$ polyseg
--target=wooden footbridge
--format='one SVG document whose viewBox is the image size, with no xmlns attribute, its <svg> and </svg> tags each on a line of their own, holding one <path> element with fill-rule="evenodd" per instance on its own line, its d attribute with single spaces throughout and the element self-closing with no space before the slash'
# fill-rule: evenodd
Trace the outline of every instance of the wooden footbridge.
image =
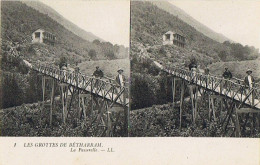
<svg viewBox="0 0 260 165">
<path fill-rule="evenodd" d="M 202 73 L 198 73 L 192 72 L 185 68 L 175 67 L 168 67 L 162 63 L 150 58 L 147 52 L 148 47 L 141 50 L 138 55 L 140 59 L 149 61 L 163 72 L 166 72 L 172 79 L 172 87 L 173 105 L 176 105 L 176 100 L 175 98 L 178 90 L 180 97 L 179 112 L 180 130 L 182 126 L 183 117 L 186 116 L 192 115 L 191 120 L 195 125 L 198 118 L 204 118 L 200 114 L 200 109 L 198 106 L 198 102 L 208 104 L 208 120 L 220 121 L 222 130 L 222 136 L 235 136 L 239 137 L 245 132 L 249 125 L 251 127 L 250 131 L 253 132 L 259 129 L 260 117 L 259 119 L 260 109 L 260 84 L 255 83 L 252 88 L 246 87 L 244 81 L 236 78 L 228 80 L 212 75 L 206 75 Z M 185 93 L 189 93 L 191 105 L 191 110 L 184 110 L 183 106 Z M 177 83 L 178 83 L 180 88 L 176 89 Z"/>
<path fill-rule="evenodd" d="M 259 128 L 260 99 L 260 88 L 259 84 L 255 83 L 252 88 L 246 87 L 243 80 L 236 79 L 228 80 L 211 75 L 207 75 L 200 73 L 195 73 L 188 70 L 176 67 L 166 67 L 159 63 L 153 60 L 153 64 L 165 72 L 172 76 L 172 83 L 173 101 L 173 105 L 175 102 L 176 88 L 176 84 L 178 81 L 181 85 L 180 90 L 180 127 L 181 129 L 183 115 L 188 113 L 192 113 L 192 120 L 195 124 L 198 117 L 200 117 L 199 114 L 198 102 L 199 98 L 204 102 L 208 99 L 209 115 L 209 120 L 216 120 L 224 110 L 226 112 L 225 117 L 217 120 L 222 120 L 222 124 L 223 136 L 241 136 L 241 131 L 245 131 L 247 125 L 249 120 L 252 120 L 253 125 L 251 125 L 252 131 Z M 183 105 L 184 94 L 186 89 L 188 89 L 190 96 L 192 111 L 190 112 L 184 112 Z M 218 102 L 220 106 L 215 105 Z M 229 129 L 232 129 L 231 134 L 229 130 Z"/>
<path fill-rule="evenodd" d="M 62 120 L 65 125 L 67 118 L 70 117 L 74 117 L 71 112 L 71 107 L 73 101 L 78 103 L 77 110 L 78 118 L 84 119 L 89 122 L 92 128 L 93 132 L 93 136 L 114 136 L 114 133 L 119 126 L 122 132 L 124 132 L 123 136 L 127 136 L 128 124 L 128 113 L 129 101 L 128 92 L 129 86 L 126 82 L 124 86 L 117 85 L 114 80 L 109 78 L 103 78 L 101 79 L 90 76 L 83 75 L 79 71 L 71 72 L 65 70 L 61 70 L 52 66 L 48 66 L 43 64 L 37 63 L 30 63 L 25 60 L 23 60 L 26 65 L 38 73 L 42 76 L 42 97 L 45 107 L 49 107 L 49 119 L 50 125 L 52 124 L 54 100 L 55 98 L 55 93 L 57 86 L 60 92 L 59 97 L 61 101 L 62 107 Z M 120 119 L 124 124 L 118 125 Z"/>
</svg>

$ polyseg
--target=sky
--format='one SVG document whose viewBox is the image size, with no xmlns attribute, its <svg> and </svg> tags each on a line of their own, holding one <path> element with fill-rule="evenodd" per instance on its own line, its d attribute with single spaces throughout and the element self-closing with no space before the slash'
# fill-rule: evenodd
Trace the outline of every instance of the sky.
<svg viewBox="0 0 260 165">
<path fill-rule="evenodd" d="M 90 32 L 99 37 L 114 44 L 123 45 L 129 47 L 130 12 L 130 1 L 86 1 L 80 0 L 74 1 L 70 0 L 70 1 L 66 0 L 66 1 L 57 0 L 53 1 L 49 0 L 39 0 L 42 2 L 51 7 L 64 17 L 78 26 L 84 30 Z"/>
<path fill-rule="evenodd" d="M 253 46 L 260 48 L 260 0 L 250 0 L 244 1 L 236 0 L 230 1 L 232 0 L 199 0 L 195 1 L 183 0 L 176 0 L 174 1 L 170 1 L 171 3 L 180 8 L 197 20 L 210 28 L 216 32 L 221 33 L 233 41 L 238 42 L 244 45 L 248 45 Z"/>
<path fill-rule="evenodd" d="M 197 20 L 210 28 L 216 32 L 221 33 L 233 41 L 238 42 L 244 45 L 250 45 L 260 48 L 260 0 L 218 0 L 170 0 L 170 2 L 180 8 Z M 66 18 L 83 29 L 94 34 L 99 37 L 114 44 L 129 46 L 130 2 L 126 0 L 106 1 L 101 0 L 95 1 L 73 0 L 68 0 L 64 1 L 58 0 L 53 1 L 49 0 L 39 0 L 41 1 L 54 9 Z"/>
</svg>

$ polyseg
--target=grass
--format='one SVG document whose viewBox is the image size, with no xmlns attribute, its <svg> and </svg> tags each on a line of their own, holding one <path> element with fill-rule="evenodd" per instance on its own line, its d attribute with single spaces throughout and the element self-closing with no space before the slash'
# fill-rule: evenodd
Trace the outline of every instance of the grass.
<svg viewBox="0 0 260 165">
<path fill-rule="evenodd" d="M 104 74 L 106 77 L 115 78 L 117 74 L 117 70 L 120 68 L 122 68 L 124 71 L 124 75 L 127 77 L 129 77 L 130 71 L 130 60 L 128 59 L 118 59 L 114 60 L 105 60 L 91 61 L 87 61 L 79 64 L 80 71 L 85 74 L 88 75 L 92 75 L 96 68 L 96 66 L 99 66 L 100 68 L 104 73 Z"/>
<path fill-rule="evenodd" d="M 234 78 L 235 77 L 242 79 L 246 76 L 246 73 L 247 69 L 251 69 L 253 71 L 252 75 L 254 76 L 257 81 L 259 81 L 260 77 L 260 58 L 259 58 L 255 60 L 241 61 L 224 62 L 220 62 L 214 63 L 209 66 L 210 71 L 212 74 L 219 75 L 221 76 L 224 71 L 224 68 L 227 66 L 232 73 Z"/>
</svg>

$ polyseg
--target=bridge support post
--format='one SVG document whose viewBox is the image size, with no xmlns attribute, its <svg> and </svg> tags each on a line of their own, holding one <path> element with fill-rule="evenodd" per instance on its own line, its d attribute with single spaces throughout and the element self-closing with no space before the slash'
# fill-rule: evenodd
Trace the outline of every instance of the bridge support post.
<svg viewBox="0 0 260 165">
<path fill-rule="evenodd" d="M 46 81 L 46 76 L 42 75 L 42 99 L 43 103 L 45 100 L 45 95 Z"/>
<path fill-rule="evenodd" d="M 180 104 L 180 130 L 182 126 L 182 120 L 183 106 L 184 95 L 185 89 L 185 83 L 182 79 L 181 85 L 181 89 Z"/>
<path fill-rule="evenodd" d="M 55 80 L 53 78 L 43 75 L 42 76 L 42 95 L 43 107 L 46 106 L 50 106 L 50 112 L 49 116 L 50 114 L 49 124 L 52 125 L 52 118 L 53 108 L 54 100 L 55 84 Z M 51 84 L 50 82 L 48 86 L 48 81 L 46 80 L 51 80 Z M 48 105 L 47 101 L 51 101 L 50 102 Z M 51 93 L 49 95 L 49 97 L 47 93 Z M 41 114 L 42 116 L 42 111 Z"/>
<path fill-rule="evenodd" d="M 195 85 L 189 85 L 190 97 L 192 106 L 192 110 L 193 122 L 195 124 L 197 116 L 197 104 L 198 100 L 197 102 L 198 92 L 198 87 Z"/>
<path fill-rule="evenodd" d="M 93 106 L 88 104 L 90 103 L 86 103 L 87 98 L 90 98 L 91 97 L 90 94 L 79 94 L 79 115 L 78 113 L 80 119 L 83 113 L 83 117 L 86 121 L 88 115 L 89 117 L 91 112 L 90 113 L 89 108 L 93 109 L 91 107 Z M 87 104 L 89 105 L 86 105 Z"/>
<path fill-rule="evenodd" d="M 61 93 L 61 97 L 59 98 L 61 98 L 62 106 L 62 112 L 63 122 L 65 125 L 67 114 L 68 98 L 67 100 L 68 96 L 68 84 L 62 83 L 60 85 L 59 83 Z"/>
<path fill-rule="evenodd" d="M 53 109 L 54 99 L 55 85 L 55 81 L 56 80 L 52 79 L 52 86 L 51 99 L 50 113 L 50 125 L 52 125 L 52 121 Z"/>
<path fill-rule="evenodd" d="M 209 94 L 209 115 L 208 113 L 209 117 L 209 120 L 210 122 L 212 115 L 215 122 L 216 121 L 216 117 L 215 102 L 215 98 L 219 97 L 220 96 L 216 95 Z"/>
<path fill-rule="evenodd" d="M 173 108 L 174 110 L 175 102 L 176 88 L 176 81 L 181 80 L 179 78 L 173 77 L 172 78 L 172 98 Z"/>
</svg>

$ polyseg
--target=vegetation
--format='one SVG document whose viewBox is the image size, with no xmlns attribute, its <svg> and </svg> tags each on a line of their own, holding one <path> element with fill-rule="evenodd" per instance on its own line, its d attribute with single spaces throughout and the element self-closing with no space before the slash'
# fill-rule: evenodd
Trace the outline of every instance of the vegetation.
<svg viewBox="0 0 260 165">
<path fill-rule="evenodd" d="M 184 110 L 189 113 L 184 115 L 182 119 L 182 129 L 180 129 L 179 110 L 178 104 L 174 107 L 170 104 L 158 105 L 154 105 L 153 107 L 136 110 L 130 112 L 130 119 L 131 123 L 130 130 L 130 135 L 133 137 L 173 137 L 177 136 L 186 137 L 221 137 L 225 136 L 227 137 L 234 136 L 232 126 L 227 130 L 226 134 L 223 134 L 222 120 L 226 114 L 226 110 L 220 113 L 218 112 L 219 117 L 216 121 L 208 119 L 208 109 L 207 104 L 200 102 L 199 111 L 199 117 L 195 125 L 192 121 L 191 107 L 189 102 L 184 104 Z M 242 137 L 260 137 L 260 132 L 256 129 L 252 129 L 252 122 L 248 122 L 245 128 L 242 132 Z"/>
<path fill-rule="evenodd" d="M 95 50 L 97 54 L 97 59 L 106 59 L 111 58 L 106 56 L 107 50 L 114 52 L 114 58 L 127 58 L 126 48 L 120 45 L 120 51 L 117 44 L 115 46 L 108 42 L 100 42 L 100 44 L 95 44 L 97 40 L 93 43 L 85 40 L 79 37 L 65 28 L 57 22 L 52 19 L 47 15 L 43 14 L 19 1 L 1 1 L 1 23 L 2 41 L 4 48 L 10 46 L 10 42 L 16 42 L 20 43 L 23 47 L 21 52 L 26 58 L 36 60 L 40 60 L 50 62 L 58 60 L 61 56 L 65 56 L 70 63 L 77 62 L 77 60 L 90 60 L 89 51 L 91 50 Z M 39 44 L 31 44 L 31 34 L 39 28 L 43 29 L 54 34 L 57 39 L 54 46 Z"/>
<path fill-rule="evenodd" d="M 91 59 L 96 59 L 97 54 L 95 50 L 93 49 L 92 49 L 88 52 L 88 56 L 89 55 Z"/>
<path fill-rule="evenodd" d="M 1 110 L 0 115 L 0 136 L 24 136 L 37 137 L 41 136 L 50 137 L 50 136 L 59 137 L 63 136 L 70 137 L 86 137 L 95 136 L 95 132 L 96 128 L 94 124 L 91 125 L 90 119 L 86 120 L 82 118 L 78 118 L 77 110 L 74 104 L 73 105 L 70 113 L 70 117 L 67 118 L 66 124 L 63 124 L 62 121 L 61 105 L 59 101 L 55 101 L 53 112 L 53 122 L 51 127 L 49 124 L 49 107 L 47 108 L 43 107 L 41 103 L 25 104 L 15 107 Z M 114 136 L 124 136 L 125 133 L 123 129 L 123 117 L 121 113 L 118 123 L 117 129 L 115 129 Z"/>
<path fill-rule="evenodd" d="M 1 65 L 2 73 L 2 81 L 1 85 L 3 96 L 5 96 L 1 105 L 2 109 L 7 107 L 20 105 L 23 103 L 29 103 L 38 101 L 42 93 L 38 93 L 38 88 L 41 87 L 41 81 L 37 75 L 29 70 L 22 62 L 21 58 L 26 59 L 31 62 L 40 61 L 50 65 L 55 65 L 60 67 L 68 63 L 73 66 L 79 63 L 93 59 L 97 60 L 102 59 L 107 59 L 126 58 L 128 54 L 128 50 L 124 46 L 114 45 L 108 42 L 102 42 L 98 40 L 94 40 L 93 43 L 83 39 L 74 34 L 52 19 L 47 15 L 43 14 L 21 2 L 17 1 L 1 1 L 1 25 L 2 43 L 1 47 L 2 59 Z M 40 28 L 45 29 L 45 30 L 54 34 L 58 38 L 54 46 L 46 44 L 31 43 L 31 36 L 33 32 Z"/>
<path fill-rule="evenodd" d="M 201 69 L 205 68 L 207 66 L 217 62 L 235 60 L 244 60 L 255 59 L 260 56 L 258 50 L 253 47 L 243 46 L 237 43 L 231 43 L 227 41 L 222 44 L 207 37 L 177 17 L 161 9 L 149 2 L 144 2 L 136 1 L 131 3 L 131 49 L 130 53 L 131 59 L 131 76 L 132 82 L 131 93 L 132 97 L 131 108 L 135 109 L 147 107 L 157 104 L 167 103 L 171 98 L 172 96 L 166 93 L 171 90 L 171 83 L 167 76 L 162 76 L 157 68 L 153 66 L 151 60 L 155 60 L 169 67 L 177 66 L 181 68 L 187 68 L 191 58 L 195 58 Z M 162 35 L 169 30 L 178 32 L 184 35 L 187 41 L 185 48 L 180 48 L 173 45 L 162 45 Z M 210 69 L 210 71 L 213 75 L 216 69 Z"/>
<path fill-rule="evenodd" d="M 227 41 L 223 44 L 213 40 L 207 37 L 203 34 L 199 32 L 194 28 L 181 20 L 177 17 L 161 9 L 149 2 L 144 2 L 136 1 L 131 3 L 131 40 L 132 44 L 131 46 L 137 44 L 135 43 L 140 43 L 144 45 L 154 46 L 155 45 L 162 45 L 162 35 L 169 30 L 178 32 L 182 34 L 186 37 L 186 44 L 185 49 L 194 52 L 206 55 L 213 58 L 220 58 L 223 60 L 243 60 L 254 59 L 259 57 L 259 51 L 253 47 L 243 46 L 239 44 L 227 44 Z"/>
</svg>

